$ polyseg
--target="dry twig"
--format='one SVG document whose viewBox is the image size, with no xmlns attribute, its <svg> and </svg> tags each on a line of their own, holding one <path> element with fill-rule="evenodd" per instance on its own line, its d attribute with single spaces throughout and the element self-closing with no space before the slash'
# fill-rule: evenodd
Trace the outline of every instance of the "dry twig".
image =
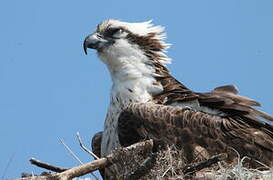
<svg viewBox="0 0 273 180">
<path fill-rule="evenodd" d="M 42 168 L 56 172 L 62 172 L 67 170 L 67 168 L 63 168 L 48 164 L 48 163 L 43 162 L 39 160 L 34 159 L 36 158 L 32 158 L 28 161 L 30 161 L 30 163 L 39 167 Z"/>
<path fill-rule="evenodd" d="M 81 164 L 83 164 L 83 163 L 78 157 L 70 148 L 64 141 L 65 140 L 60 139 L 60 141 L 72 156 L 73 157 Z"/>
<path fill-rule="evenodd" d="M 74 158 L 81 164 L 83 164 L 83 163 L 79 158 L 71 149 L 61 138 L 60 141 L 65 147 Z M 91 175 L 97 180 L 98 180 L 98 177 L 91 172 Z"/>
<path fill-rule="evenodd" d="M 131 151 L 137 152 L 146 151 L 151 151 L 153 147 L 153 142 L 152 140 L 148 140 L 146 141 L 140 142 L 124 148 L 119 149 L 105 157 L 79 166 L 73 167 L 62 172 L 58 173 L 53 173 L 49 175 L 45 176 L 35 176 L 16 179 L 12 179 L 15 180 L 64 180 L 73 179 L 71 178 L 82 176 L 89 173 L 99 169 L 104 168 L 113 164 L 117 162 L 123 157 L 131 153 Z"/>
<path fill-rule="evenodd" d="M 190 175 L 205 168 L 210 167 L 211 165 L 223 160 L 225 160 L 227 158 L 227 154 L 223 153 L 224 154 L 219 154 L 211 157 L 211 158 L 208 159 L 194 164 L 186 167 L 183 171 L 184 174 L 186 175 Z"/>
<path fill-rule="evenodd" d="M 80 134 L 81 133 L 77 132 L 77 137 L 80 145 L 84 151 L 85 151 L 96 159 L 99 159 L 99 157 L 97 156 L 90 150 L 84 145 L 81 139 Z"/>
</svg>

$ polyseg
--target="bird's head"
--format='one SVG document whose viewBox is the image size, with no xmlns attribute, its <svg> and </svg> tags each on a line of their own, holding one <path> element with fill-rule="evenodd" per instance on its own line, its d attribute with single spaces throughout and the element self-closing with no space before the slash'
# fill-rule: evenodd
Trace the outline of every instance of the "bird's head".
<svg viewBox="0 0 273 180">
<path fill-rule="evenodd" d="M 167 57 L 164 52 L 170 46 L 163 41 L 165 37 L 164 28 L 160 26 L 153 26 L 151 21 L 136 23 L 131 23 L 110 19 L 104 21 L 97 26 L 96 30 L 85 38 L 83 45 L 85 53 L 87 54 L 87 48 L 96 49 L 99 55 L 103 62 L 107 64 L 110 70 L 114 71 L 118 68 L 119 69 L 124 65 L 135 66 L 133 67 L 138 68 L 143 64 L 150 66 L 154 66 L 155 64 L 159 64 L 163 66 L 167 63 L 170 62 L 170 58 Z"/>
</svg>

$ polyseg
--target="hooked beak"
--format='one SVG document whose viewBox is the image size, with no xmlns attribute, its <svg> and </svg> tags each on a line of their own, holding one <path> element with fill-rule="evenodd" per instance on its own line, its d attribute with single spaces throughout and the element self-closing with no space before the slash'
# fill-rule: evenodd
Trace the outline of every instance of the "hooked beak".
<svg viewBox="0 0 273 180">
<path fill-rule="evenodd" d="M 104 46 L 107 42 L 107 40 L 103 39 L 100 34 L 99 34 L 95 32 L 96 33 L 91 34 L 85 38 L 83 45 L 84 51 L 87 56 L 87 48 L 96 49 L 98 50 L 104 47 Z"/>
</svg>

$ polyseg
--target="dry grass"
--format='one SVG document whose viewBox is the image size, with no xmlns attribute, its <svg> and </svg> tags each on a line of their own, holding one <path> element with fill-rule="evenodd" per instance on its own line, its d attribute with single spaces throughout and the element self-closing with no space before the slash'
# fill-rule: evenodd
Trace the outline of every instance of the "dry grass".
<svg viewBox="0 0 273 180">
<path fill-rule="evenodd" d="M 218 178 L 216 179 L 234 179 L 239 180 L 252 179 L 257 179 L 272 180 L 273 178 L 273 168 L 270 168 L 265 165 L 261 164 L 261 167 L 256 169 L 252 169 L 250 168 L 244 167 L 243 162 L 248 158 L 246 157 L 241 158 L 243 159 L 238 158 L 238 163 L 232 166 L 228 167 L 221 167 L 221 164 L 219 170 L 215 171 L 215 175 L 216 174 Z M 269 169 L 267 170 L 259 170 L 260 168 L 265 169 Z"/>
<path fill-rule="evenodd" d="M 182 150 L 177 150 L 175 147 L 171 146 L 157 153 L 156 161 L 152 169 L 145 175 L 141 179 L 145 180 L 148 179 L 162 180 L 169 179 L 167 180 L 200 179 L 215 179 L 224 180 L 226 179 L 231 180 L 235 179 L 238 180 L 258 179 L 273 180 L 273 168 L 266 167 L 265 165 L 261 164 L 261 168 L 255 169 L 251 169 L 244 166 L 244 161 L 248 158 L 238 158 L 237 163 L 231 165 L 224 162 L 219 163 L 195 173 L 194 176 L 189 177 L 184 175 L 183 172 L 184 167 L 187 165 L 187 161 Z M 123 167 L 123 172 L 120 172 L 118 179 L 122 179 L 131 172 L 135 170 L 144 160 L 143 156 L 146 157 L 150 154 L 147 152 L 140 154 L 132 154 L 128 160 L 128 157 L 124 157 L 119 165 Z M 196 162 L 200 160 L 197 157 Z"/>
</svg>

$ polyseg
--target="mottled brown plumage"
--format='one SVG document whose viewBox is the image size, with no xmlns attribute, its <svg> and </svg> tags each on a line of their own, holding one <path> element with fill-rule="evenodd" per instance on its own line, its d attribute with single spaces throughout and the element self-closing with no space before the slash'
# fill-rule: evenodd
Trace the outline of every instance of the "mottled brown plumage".
<svg viewBox="0 0 273 180">
<path fill-rule="evenodd" d="M 179 107 L 160 105 L 152 103 L 137 104 L 132 104 L 127 107 L 120 116 L 119 121 L 119 135 L 121 144 L 126 146 L 140 140 L 150 138 L 161 144 L 177 145 L 179 147 L 194 147 L 198 145 L 206 149 L 209 155 L 213 155 L 218 153 L 227 152 L 230 160 L 237 157 L 235 150 L 242 156 L 247 156 L 271 166 L 273 165 L 273 131 L 272 127 L 265 123 L 253 121 L 253 120 L 238 116 L 228 117 L 221 117 Z"/>
</svg>

